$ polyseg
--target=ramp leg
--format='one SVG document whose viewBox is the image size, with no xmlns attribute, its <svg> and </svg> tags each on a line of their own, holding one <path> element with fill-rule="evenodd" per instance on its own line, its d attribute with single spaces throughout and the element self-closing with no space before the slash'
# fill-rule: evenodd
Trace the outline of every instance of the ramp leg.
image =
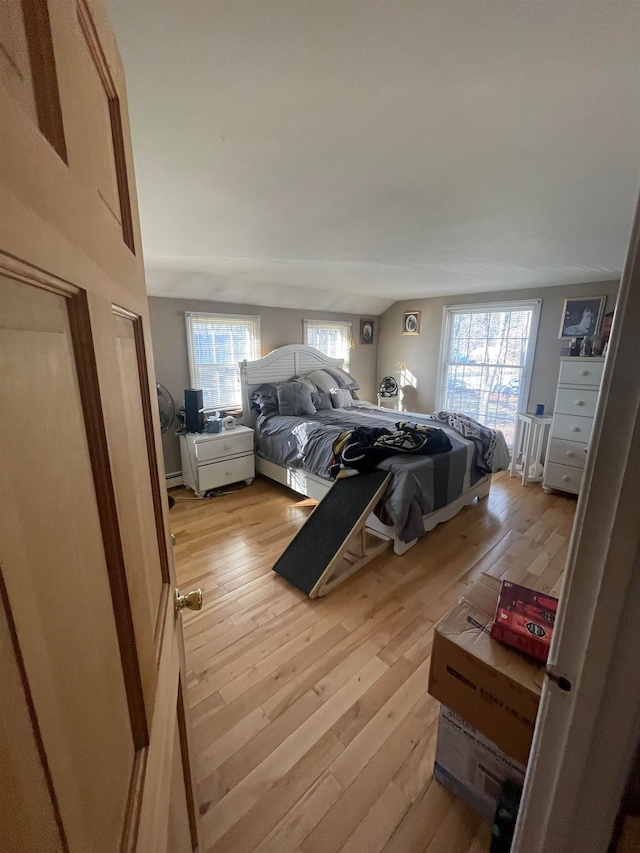
<svg viewBox="0 0 640 853">
<path fill-rule="evenodd" d="M 309 595 L 312 598 L 317 596 L 321 597 L 374 559 L 391 545 L 391 540 L 375 534 L 363 527 L 361 536 L 366 540 L 367 534 L 378 541 L 373 547 L 363 544 L 363 554 L 357 558 L 349 554 L 338 555 L 329 565 Z M 337 572 L 341 562 L 347 566 L 342 571 Z"/>
<path fill-rule="evenodd" d="M 383 494 L 391 477 L 387 477 L 373 495 L 350 534 L 337 551 L 335 555 L 323 572 L 310 592 L 309 597 L 324 596 L 332 589 L 352 575 L 371 561 L 390 546 L 392 540 L 379 533 L 367 528 L 366 521 L 369 515 Z M 360 554 L 351 553 L 350 546 L 352 542 L 359 547 Z"/>
</svg>

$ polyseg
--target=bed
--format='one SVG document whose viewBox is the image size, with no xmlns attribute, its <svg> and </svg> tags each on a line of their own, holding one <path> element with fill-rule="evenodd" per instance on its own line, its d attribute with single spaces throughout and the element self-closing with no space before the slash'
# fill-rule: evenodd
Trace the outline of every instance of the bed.
<svg viewBox="0 0 640 853">
<path fill-rule="evenodd" d="M 240 362 L 242 399 L 245 424 L 254 428 L 256 435 L 256 470 L 263 475 L 305 496 L 321 500 L 333 485 L 329 470 L 333 442 L 341 432 L 355 426 L 392 427 L 400 419 L 442 428 L 450 439 L 452 451 L 435 456 L 395 455 L 376 466 L 391 473 L 391 481 L 382 504 L 367 520 L 367 528 L 393 541 L 394 553 L 405 553 L 422 534 L 454 516 L 465 506 L 488 495 L 492 477 L 478 468 L 477 445 L 449 427 L 423 414 L 391 411 L 363 401 L 355 401 L 353 408 L 318 411 L 315 415 L 291 416 L 277 414 L 261 415 L 251 405 L 252 391 L 264 384 L 276 384 L 317 370 L 342 368 L 342 360 L 331 359 L 313 348 L 303 345 L 288 345 L 277 349 L 259 360 Z"/>
</svg>

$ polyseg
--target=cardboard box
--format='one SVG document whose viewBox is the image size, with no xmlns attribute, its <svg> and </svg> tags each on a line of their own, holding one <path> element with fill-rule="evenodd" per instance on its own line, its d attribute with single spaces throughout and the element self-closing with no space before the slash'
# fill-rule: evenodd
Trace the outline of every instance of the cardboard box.
<svg viewBox="0 0 640 853">
<path fill-rule="evenodd" d="M 524 782 L 525 766 L 509 757 L 494 743 L 445 706 L 441 706 L 438 728 L 434 774 L 434 778 L 462 799 L 489 822 L 493 822 L 501 789 L 506 780 L 510 780 L 521 787 Z"/>
<path fill-rule="evenodd" d="M 490 634 L 501 584 L 496 578 L 483 575 L 437 626 L 434 636 L 429 682 L 429 693 L 477 729 L 509 756 L 525 765 L 528 759 L 544 676 L 543 666 L 494 640 Z"/>
<path fill-rule="evenodd" d="M 493 638 L 509 645 L 518 650 L 546 663 L 550 647 L 557 609 L 558 599 L 514 583 L 503 580 L 491 633 Z"/>
</svg>

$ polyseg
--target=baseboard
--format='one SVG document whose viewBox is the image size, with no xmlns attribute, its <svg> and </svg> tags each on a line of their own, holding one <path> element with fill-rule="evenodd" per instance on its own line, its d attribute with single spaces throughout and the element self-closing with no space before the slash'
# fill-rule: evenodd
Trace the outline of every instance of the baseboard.
<svg viewBox="0 0 640 853">
<path fill-rule="evenodd" d="M 166 484 L 167 488 L 171 488 L 183 485 L 182 472 L 174 472 L 166 475 Z"/>
</svg>

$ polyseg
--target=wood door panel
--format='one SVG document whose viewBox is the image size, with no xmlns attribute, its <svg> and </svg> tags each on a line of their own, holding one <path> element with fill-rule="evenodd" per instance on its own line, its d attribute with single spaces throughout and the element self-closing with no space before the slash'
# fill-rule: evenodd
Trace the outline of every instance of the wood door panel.
<svg viewBox="0 0 640 853">
<path fill-rule="evenodd" d="M 3 792 L 4 808 L 0 809 L 0 837 L 4 849 L 17 853 L 32 851 L 46 851 L 50 853 L 64 853 L 65 849 L 59 816 L 47 775 L 41 762 L 42 748 L 39 733 L 33 729 L 33 708 L 24 683 L 24 673 L 11 615 L 7 607 L 6 590 L 0 573 L 0 696 L 0 779 L 4 781 Z"/>
<path fill-rule="evenodd" d="M 70 165 L 73 171 L 77 172 L 84 185 L 93 187 L 117 222 L 121 225 L 120 203 L 117 179 L 109 102 L 114 93 L 107 90 L 103 79 L 99 47 L 94 40 L 90 15 L 85 4 L 78 3 L 78 13 L 81 36 L 78 40 L 79 49 L 78 66 L 80 89 L 78 93 L 83 105 L 81 116 L 83 124 L 78 129 L 84 141 L 82 148 L 74 151 L 73 161 Z"/>
<path fill-rule="evenodd" d="M 47 4 L 41 0 L 22 0 L 21 4 L 12 0 L 0 0 L 0 86 L 11 96 L 48 141 L 62 159 L 66 161 L 66 149 L 60 104 L 55 63 Z"/>
<path fill-rule="evenodd" d="M 111 853 L 120 846 L 135 756 L 126 691 L 83 414 L 66 297 L 2 277 L 0 287 L 0 411 L 11 413 L 11 430 L 3 429 L 0 447 L 0 498 L 4 509 L 0 516 L 0 558 L 9 602 L 47 758 L 71 852 Z"/>
<path fill-rule="evenodd" d="M 35 95 L 29 56 L 29 47 L 21 8 L 9 0 L 0 0 L 0 83 L 30 116 L 36 125 L 38 120 Z"/>
<path fill-rule="evenodd" d="M 179 726 L 177 719 L 174 736 L 171 784 L 171 795 L 169 813 L 169 827 L 167 853 L 191 853 L 191 837 L 188 819 L 188 809 L 181 747 Z"/>
<path fill-rule="evenodd" d="M 142 261 L 132 253 L 139 238 L 136 198 L 129 188 L 134 178 L 126 102 L 121 96 L 118 100 L 118 120 L 121 126 L 118 153 L 118 179 L 125 189 L 130 233 L 124 240 L 124 221 L 121 227 L 92 184 L 80 167 L 85 149 L 92 144 L 83 118 L 86 90 L 77 69 L 76 59 L 87 46 L 77 16 L 75 0 L 49 0 L 49 15 L 56 51 L 56 71 L 64 121 L 64 138 L 68 152 L 68 166 L 29 116 L 19 108 L 0 80 L 0 195 L 1 249 L 69 281 L 82 282 L 88 291 L 97 291 L 141 314 L 146 299 Z M 109 67 L 119 92 L 124 88 L 118 55 L 109 58 Z M 29 1 L 43 8 L 42 0 Z M 21 0 L 7 0 L 18 7 Z M 82 253 L 74 251 L 81 245 Z"/>
<path fill-rule="evenodd" d="M 82 69 L 79 96 L 84 107 L 79 116 L 84 124 L 79 128 L 84 144 L 76 150 L 74 159 L 84 184 L 93 186 L 101 199 L 120 227 L 124 241 L 131 251 L 135 251 L 133 236 L 121 111 L 118 90 L 101 45 L 91 10 L 85 0 L 77 0 L 77 17 L 82 36 L 79 40 L 79 52 L 78 61 Z"/>
<path fill-rule="evenodd" d="M 122 451 L 114 461 L 114 480 L 132 610 L 146 707 L 152 712 L 157 679 L 159 649 L 156 645 L 161 627 L 165 604 L 162 597 L 168 594 L 168 575 L 164 575 L 155 520 L 155 507 L 151 484 L 152 480 L 147 450 L 146 427 L 142 401 L 147 392 L 140 384 L 139 361 L 145 355 L 139 352 L 136 338 L 135 319 L 114 312 L 112 316 L 119 390 L 119 409 L 106 413 L 107 420 L 119 419 L 119 446 Z"/>
</svg>

